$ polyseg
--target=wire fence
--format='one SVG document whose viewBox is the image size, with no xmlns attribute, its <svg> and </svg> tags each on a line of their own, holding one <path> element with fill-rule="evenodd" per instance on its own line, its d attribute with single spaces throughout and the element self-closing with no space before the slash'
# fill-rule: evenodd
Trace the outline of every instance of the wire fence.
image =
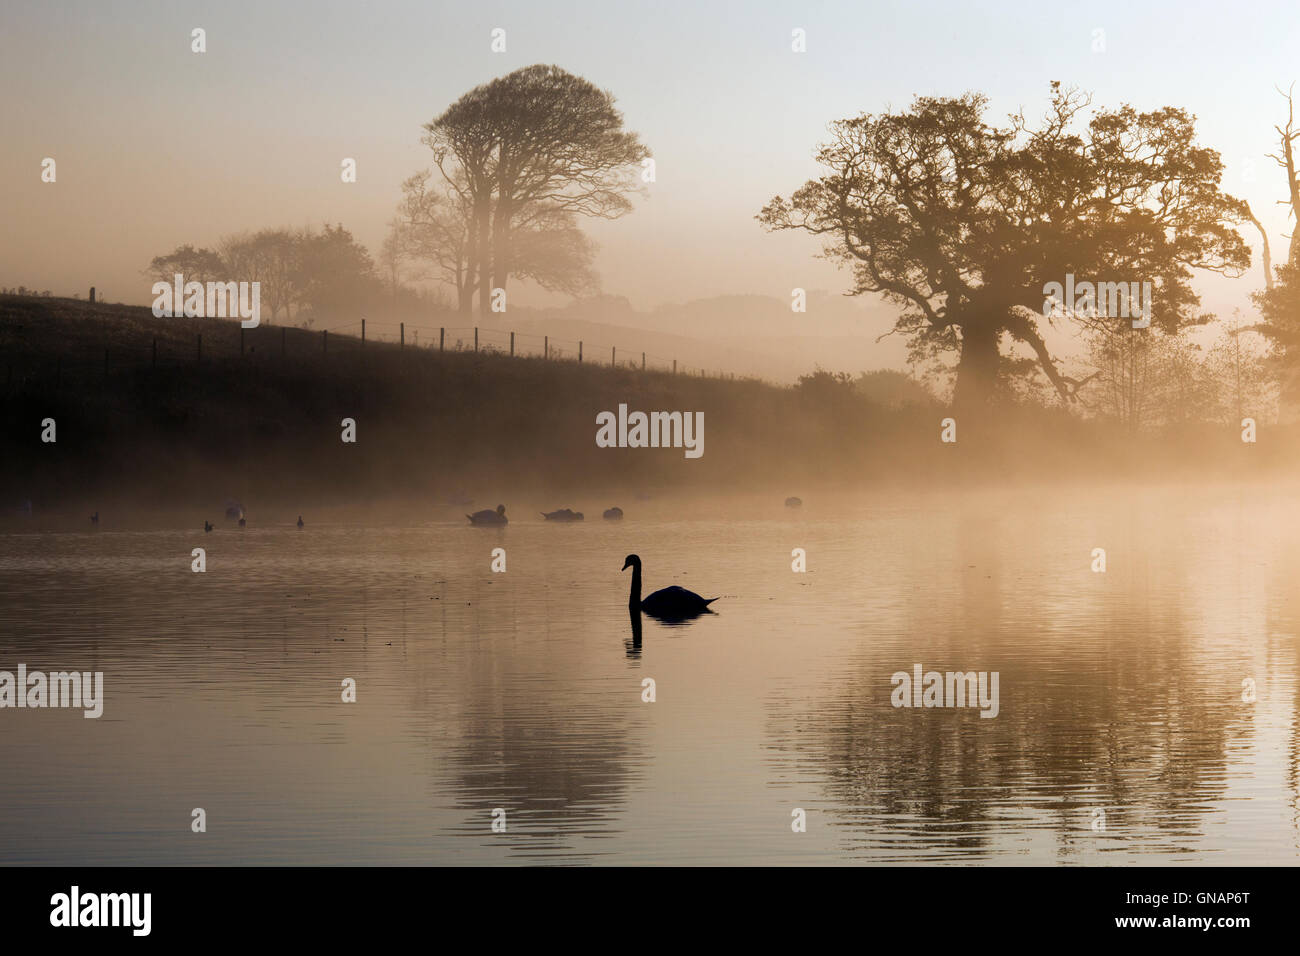
<svg viewBox="0 0 1300 956">
<path fill-rule="evenodd" d="M 458 327 L 399 322 L 376 326 L 362 319 L 319 329 L 264 323 L 253 329 L 243 329 L 236 321 L 185 318 L 161 334 L 153 334 L 138 323 L 85 323 L 68 342 L 40 350 L 32 340 L 0 339 L 0 355 L 6 387 L 34 378 L 71 379 L 144 368 L 200 368 L 206 363 L 239 359 L 321 359 L 373 349 L 388 352 L 470 352 L 523 359 L 537 359 L 731 380 L 737 379 L 735 373 L 683 363 L 678 358 L 600 341 L 561 338 L 541 333 L 473 326 Z M 34 352 L 43 354 L 40 362 L 31 361 Z"/>
</svg>

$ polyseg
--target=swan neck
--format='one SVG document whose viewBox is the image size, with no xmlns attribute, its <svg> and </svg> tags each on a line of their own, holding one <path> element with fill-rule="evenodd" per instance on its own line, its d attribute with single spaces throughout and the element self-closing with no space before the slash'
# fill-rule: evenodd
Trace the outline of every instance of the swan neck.
<svg viewBox="0 0 1300 956">
<path fill-rule="evenodd" d="M 631 585 L 629 600 L 629 607 L 632 609 L 639 609 L 641 602 L 641 591 L 642 587 L 641 572 L 641 567 L 639 563 L 632 566 L 633 571 Z"/>
</svg>

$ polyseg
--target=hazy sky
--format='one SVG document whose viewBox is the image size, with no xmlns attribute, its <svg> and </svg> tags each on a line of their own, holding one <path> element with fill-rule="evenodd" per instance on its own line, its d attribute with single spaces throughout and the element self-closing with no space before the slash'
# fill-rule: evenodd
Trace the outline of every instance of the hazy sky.
<svg viewBox="0 0 1300 956">
<path fill-rule="evenodd" d="M 148 303 L 150 282 L 140 273 L 151 257 L 186 242 L 209 246 L 226 233 L 252 228 L 342 222 L 376 252 L 406 176 L 428 164 L 420 128 L 470 87 L 527 64 L 555 63 L 613 91 L 630 128 L 639 132 L 657 157 L 657 181 L 630 217 L 592 225 L 605 292 L 626 295 L 637 308 L 719 294 L 756 292 L 786 297 L 793 286 L 842 290 L 849 276 L 812 257 L 818 245 L 806 236 L 765 234 L 752 218 L 772 194 L 786 194 L 817 171 L 810 154 L 834 118 L 909 104 L 914 94 L 988 93 L 995 122 L 1016 108 L 1040 116 L 1053 78 L 1093 91 L 1097 105 L 1182 106 L 1198 115 L 1200 140 L 1224 154 L 1226 190 L 1249 200 L 1274 237 L 1275 255 L 1285 242 L 1284 176 L 1268 159 L 1285 104 L 1273 88 L 1300 79 L 1300 9 L 1293 0 L 1236 5 L 1223 3 L 879 2 L 429 2 L 148 2 L 5 0 L 0 9 L 0 181 L 4 226 L 0 242 L 0 285 L 25 285 L 69 294 L 97 284 L 112 301 Z M 1246 279 L 1203 286 L 1208 307 L 1244 306 L 1262 282 L 1258 270 Z M 40 163 L 47 156 L 57 159 L 57 184 L 40 182 Z M 358 161 L 358 183 L 339 182 L 343 157 Z M 207 53 L 190 53 L 192 28 L 207 30 Z M 807 30 L 807 53 L 790 52 L 791 29 Z M 493 27 L 507 30 L 507 53 L 488 48 Z M 1094 29 L 1105 30 L 1105 52 L 1093 53 Z"/>
</svg>

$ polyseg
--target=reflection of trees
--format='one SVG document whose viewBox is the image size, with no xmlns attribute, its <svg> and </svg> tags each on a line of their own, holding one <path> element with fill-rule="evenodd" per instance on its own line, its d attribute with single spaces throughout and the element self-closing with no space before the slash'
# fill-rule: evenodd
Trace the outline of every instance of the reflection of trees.
<svg viewBox="0 0 1300 956">
<path fill-rule="evenodd" d="M 888 628 L 875 621 L 862 644 L 865 656 L 834 697 L 809 705 L 797 697 L 773 715 L 773 747 L 786 759 L 815 767 L 833 801 L 854 823 L 849 842 L 920 859 L 966 851 L 979 855 L 1016 850 L 1005 839 L 1035 829 L 1062 843 L 1061 854 L 1096 835 L 1079 849 L 1121 848 L 1125 834 L 1142 833 L 1142 846 L 1161 852 L 1191 849 L 1203 830 L 1205 803 L 1225 796 L 1229 749 L 1254 732 L 1249 712 L 1239 705 L 1239 668 L 1196 647 L 1206 630 L 1187 601 L 1189 561 L 1173 544 L 1151 557 L 1152 568 L 1112 569 L 1107 579 L 1052 580 L 1032 563 L 1057 537 L 1045 533 L 1044 519 L 963 513 L 950 540 L 903 555 L 903 604 Z M 982 719 L 977 708 L 892 708 L 890 675 L 920 662 L 927 671 L 999 671 L 1000 716 Z M 1106 809 L 1107 833 L 1091 833 L 1090 808 Z M 1153 547 L 1136 533 L 1125 553 L 1139 554 Z M 951 574 L 959 584 L 942 586 Z"/>
</svg>

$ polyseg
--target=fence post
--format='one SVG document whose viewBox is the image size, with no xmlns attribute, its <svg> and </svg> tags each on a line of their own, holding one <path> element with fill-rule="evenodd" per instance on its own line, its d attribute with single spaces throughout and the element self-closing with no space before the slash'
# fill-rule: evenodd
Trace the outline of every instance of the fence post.
<svg viewBox="0 0 1300 956">
<path fill-rule="evenodd" d="M 616 367 L 616 347 L 611 347 L 611 367 Z"/>
<path fill-rule="evenodd" d="M 549 358 L 549 336 L 544 336 L 544 358 Z"/>
<path fill-rule="evenodd" d="M 440 352 L 444 350 L 445 334 L 445 327 L 440 327 L 440 331 L 439 350 Z"/>
<path fill-rule="evenodd" d="M 581 363 L 583 358 L 583 343 L 580 339 L 579 343 L 578 356 L 578 362 Z"/>
<path fill-rule="evenodd" d="M 156 369 L 157 361 L 157 340 L 155 336 L 152 340 L 152 350 L 151 367 Z"/>
<path fill-rule="evenodd" d="M 510 334 L 510 355 L 513 357 L 515 353 L 515 333 L 512 331 Z"/>
<path fill-rule="evenodd" d="M 478 327 L 474 327 L 474 349 L 477 353 L 479 349 L 479 331 Z"/>
<path fill-rule="evenodd" d="M 404 322 L 399 323 L 400 329 L 399 333 L 400 335 L 400 339 L 399 348 L 404 349 Z"/>
<path fill-rule="evenodd" d="M 201 333 L 197 333 L 196 357 L 196 361 L 201 363 L 202 353 L 202 337 Z"/>
<path fill-rule="evenodd" d="M 363 318 L 361 321 L 361 342 L 363 348 L 366 341 L 366 320 Z"/>
<path fill-rule="evenodd" d="M 646 355 L 643 351 L 642 355 L 642 359 L 641 368 L 644 372 L 646 365 Z"/>
<path fill-rule="evenodd" d="M 675 358 L 673 361 L 673 375 L 677 375 L 677 361 Z"/>
<path fill-rule="evenodd" d="M 323 354 L 327 353 L 328 347 L 328 330 L 323 330 L 322 334 L 323 336 L 322 340 L 323 346 Z"/>
</svg>

